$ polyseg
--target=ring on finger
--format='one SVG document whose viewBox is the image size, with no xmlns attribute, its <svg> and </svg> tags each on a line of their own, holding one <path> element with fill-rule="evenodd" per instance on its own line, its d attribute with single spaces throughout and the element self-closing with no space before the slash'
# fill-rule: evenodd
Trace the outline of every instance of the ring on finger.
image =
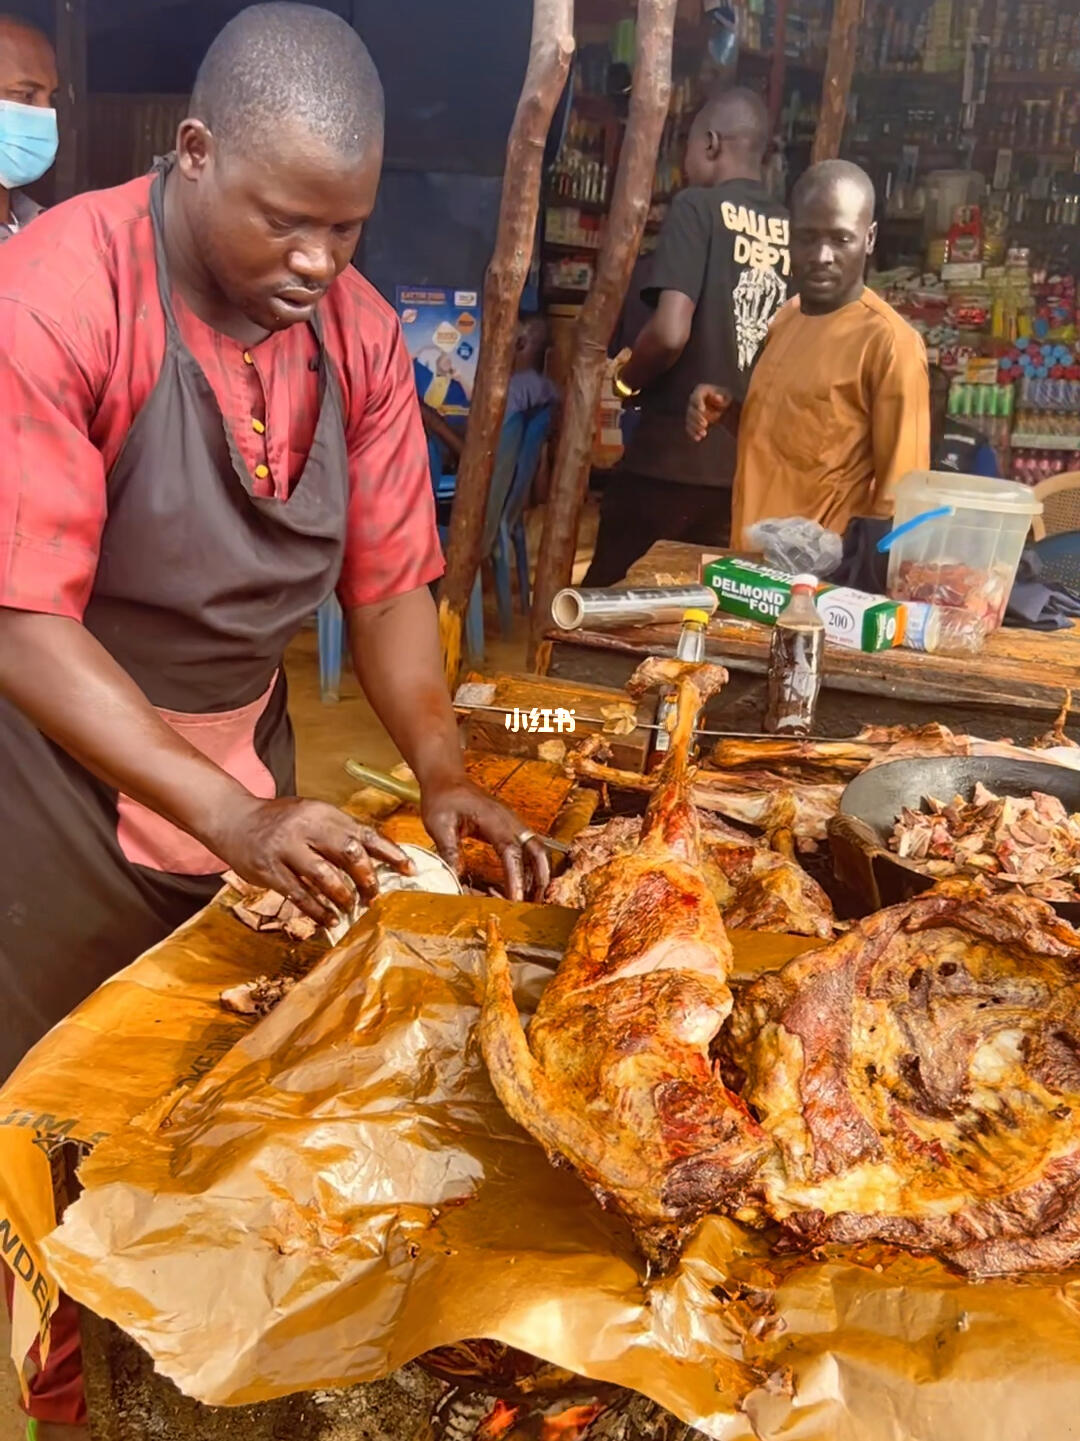
<svg viewBox="0 0 1080 1441">
<path fill-rule="evenodd" d="M 353 861 L 357 861 L 361 859 L 365 853 L 364 848 L 361 842 L 355 838 L 350 838 L 343 848 L 343 853 L 348 860 Z"/>
<path fill-rule="evenodd" d="M 516 835 L 514 839 L 516 844 L 522 847 L 526 845 L 532 840 L 536 838 L 535 832 L 525 829 Z"/>
</svg>

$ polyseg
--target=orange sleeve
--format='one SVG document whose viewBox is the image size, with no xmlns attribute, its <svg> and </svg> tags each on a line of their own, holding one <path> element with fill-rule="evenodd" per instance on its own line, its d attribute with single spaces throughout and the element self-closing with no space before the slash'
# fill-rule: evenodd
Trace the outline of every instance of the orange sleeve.
<svg viewBox="0 0 1080 1441">
<path fill-rule="evenodd" d="M 872 442 L 875 476 L 871 514 L 890 517 L 893 510 L 893 493 L 897 482 L 910 471 L 930 468 L 930 419 L 928 370 L 925 350 L 921 337 L 906 325 L 891 328 L 879 344 L 874 366 L 874 387 L 871 415 Z"/>
</svg>

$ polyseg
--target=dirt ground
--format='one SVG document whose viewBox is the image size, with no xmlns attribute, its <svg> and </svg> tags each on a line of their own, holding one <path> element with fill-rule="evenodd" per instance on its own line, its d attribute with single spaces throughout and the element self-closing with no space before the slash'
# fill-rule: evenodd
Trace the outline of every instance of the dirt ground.
<svg viewBox="0 0 1080 1441">
<path fill-rule="evenodd" d="M 376 1387 L 293 1398 L 274 1407 L 224 1413 L 198 1408 L 154 1376 L 135 1348 L 120 1337 L 98 1336 L 98 1345 L 108 1347 L 117 1388 L 105 1406 L 113 1421 L 97 1441 L 245 1441 L 427 1441 L 432 1403 L 439 1390 L 427 1375 L 412 1367 Z M 401 758 L 346 667 L 338 703 L 324 705 L 320 700 L 316 635 L 313 629 L 304 631 L 289 652 L 287 664 L 291 695 L 291 712 L 297 737 L 299 790 L 303 794 L 341 804 L 356 788 L 343 768 L 350 757 L 385 770 Z M 18 1386 L 13 1367 L 5 1363 L 11 1348 L 6 1310 L 0 1305 L 0 1441 L 23 1441 L 26 1424 L 18 1408 Z M 485 666 L 494 670 L 524 669 L 526 625 L 518 615 L 511 641 L 500 638 L 492 604 L 487 604 Z M 596 530 L 596 512 L 591 506 L 583 520 L 575 579 L 581 578 Z M 535 551 L 539 516 L 530 524 L 530 550 Z"/>
</svg>

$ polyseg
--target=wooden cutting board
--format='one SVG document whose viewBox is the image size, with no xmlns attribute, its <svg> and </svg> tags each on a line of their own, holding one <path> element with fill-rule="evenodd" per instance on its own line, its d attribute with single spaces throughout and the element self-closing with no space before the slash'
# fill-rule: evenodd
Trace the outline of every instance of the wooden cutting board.
<svg viewBox="0 0 1080 1441">
<path fill-rule="evenodd" d="M 569 680 L 524 673 L 498 673 L 491 676 L 472 671 L 458 691 L 458 697 L 484 696 L 484 703 L 497 709 L 470 709 L 468 703 L 456 706 L 463 719 L 464 744 L 469 748 L 501 754 L 559 761 L 551 747 L 564 752 L 603 728 L 603 711 L 617 708 L 636 721 L 635 728 L 625 735 L 608 734 L 607 740 L 614 766 L 643 773 L 651 744 L 651 731 L 646 728 L 655 718 L 657 695 L 646 696 L 640 703 L 631 702 L 625 691 Z M 515 708 L 529 717 L 534 710 L 554 712 L 559 709 L 575 712 L 575 730 L 571 733 L 547 733 L 508 729 L 506 712 L 512 719 Z"/>
</svg>

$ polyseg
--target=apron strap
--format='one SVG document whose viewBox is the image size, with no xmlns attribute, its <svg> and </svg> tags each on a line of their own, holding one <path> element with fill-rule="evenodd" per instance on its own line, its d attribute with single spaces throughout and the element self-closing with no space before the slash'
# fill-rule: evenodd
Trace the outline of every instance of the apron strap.
<svg viewBox="0 0 1080 1441">
<path fill-rule="evenodd" d="M 154 238 L 157 288 L 165 320 L 167 336 L 171 345 L 181 343 L 172 300 L 164 240 L 164 191 L 165 181 L 175 162 L 175 153 L 162 157 L 156 157 L 152 169 L 153 179 L 151 184 L 149 206 Z"/>
</svg>

